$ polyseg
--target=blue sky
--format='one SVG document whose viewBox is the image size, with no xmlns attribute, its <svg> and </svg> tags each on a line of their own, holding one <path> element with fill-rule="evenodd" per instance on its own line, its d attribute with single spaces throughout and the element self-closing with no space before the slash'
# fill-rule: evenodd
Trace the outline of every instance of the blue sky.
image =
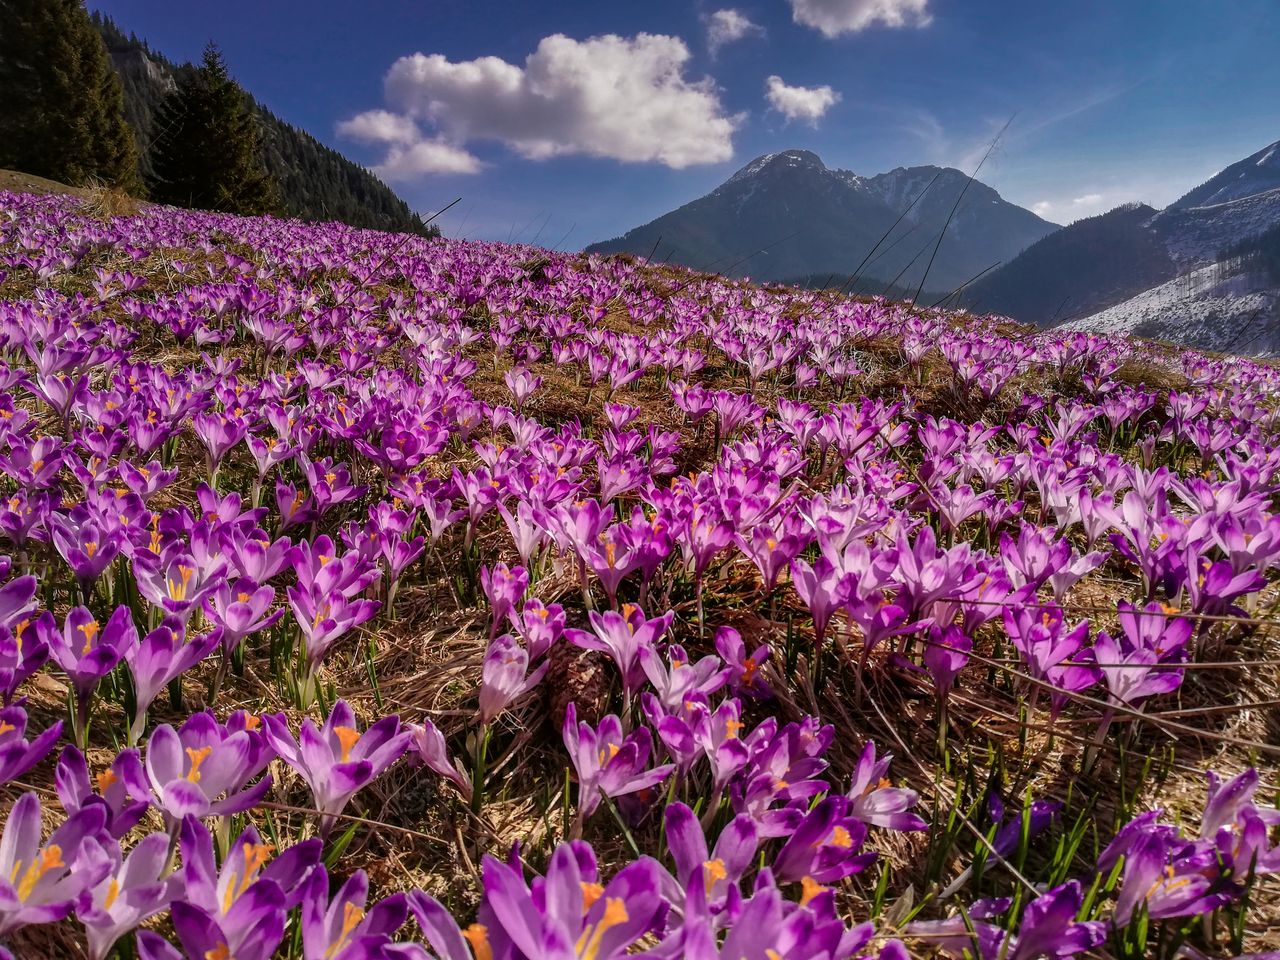
<svg viewBox="0 0 1280 960">
<path fill-rule="evenodd" d="M 278 114 L 382 174 L 416 210 L 432 211 L 463 197 L 441 220 L 447 235 L 526 240 L 573 249 L 612 236 L 705 193 L 758 154 L 799 146 L 817 151 L 828 164 L 868 175 L 901 166 L 936 162 L 972 171 L 995 133 L 1013 116 L 1009 130 L 978 176 L 1009 199 L 1061 224 L 1136 199 L 1162 206 L 1224 167 L 1280 137 L 1274 93 L 1280 86 L 1280 4 L 1272 0 L 1075 0 L 1051 3 L 996 0 L 661 0 L 572 3 L 555 0 L 221 0 L 217 4 L 145 0 L 89 0 L 172 59 L 194 59 L 210 38 L 220 43 L 235 77 Z"/>
</svg>

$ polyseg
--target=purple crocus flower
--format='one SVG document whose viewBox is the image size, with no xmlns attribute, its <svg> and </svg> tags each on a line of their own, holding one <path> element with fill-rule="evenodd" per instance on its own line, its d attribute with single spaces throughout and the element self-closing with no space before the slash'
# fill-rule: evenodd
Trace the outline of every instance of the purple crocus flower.
<svg viewBox="0 0 1280 960">
<path fill-rule="evenodd" d="M 218 531 L 222 551 L 232 572 L 254 583 L 261 584 L 273 577 L 287 566 L 289 552 L 293 545 L 288 537 L 281 537 L 271 542 L 264 531 L 259 530 L 246 533 L 236 528 L 223 528 Z"/>
<path fill-rule="evenodd" d="M 522 600 L 528 587 L 529 576 L 523 567 L 508 568 L 507 564 L 499 562 L 491 569 L 486 566 L 480 568 L 480 582 L 485 594 L 489 601 L 492 612 L 489 639 L 494 638 L 503 622 Z"/>
<path fill-rule="evenodd" d="M 329 901 L 329 878 L 324 867 L 318 864 L 303 882 L 301 904 L 303 960 L 380 960 L 398 957 L 422 956 L 421 952 L 399 954 L 388 951 L 393 935 L 404 923 L 408 913 L 408 899 L 405 893 L 396 893 L 372 905 L 368 906 L 369 882 L 364 870 L 356 870 Z"/>
<path fill-rule="evenodd" d="M 0 626 L 0 700 L 7 704 L 11 701 L 18 687 L 30 676 L 42 667 L 50 657 L 49 639 L 57 628 L 52 614 L 46 611 L 35 619 L 23 618 L 9 627 Z"/>
<path fill-rule="evenodd" d="M 81 515 L 74 512 L 70 515 L 50 514 L 47 522 L 53 543 L 60 554 L 70 567 L 83 588 L 88 589 L 119 554 L 125 531 L 121 528 L 107 529 L 86 514 Z"/>
<path fill-rule="evenodd" d="M 271 787 L 272 779 L 269 774 L 250 787 L 249 781 L 265 769 L 274 754 L 265 737 L 257 729 L 259 721 L 242 713 L 233 714 L 225 725 L 219 723 L 210 711 L 193 714 L 176 732 L 169 724 L 158 726 L 150 735 L 145 755 L 145 780 L 128 768 L 122 771 L 131 794 L 140 799 L 149 796 L 172 830 L 185 817 L 229 816 L 253 808 Z"/>
<path fill-rule="evenodd" d="M 234 652 L 244 638 L 250 635 L 270 628 L 284 615 L 284 609 L 269 612 L 276 591 L 270 586 L 259 586 L 257 582 L 246 577 L 231 584 L 224 582 L 204 600 L 204 612 L 222 630 L 221 645 L 226 654 Z"/>
<path fill-rule="evenodd" d="M 580 821 L 591 815 L 599 805 L 602 796 L 614 797 L 649 789 L 664 780 L 675 768 L 669 764 L 647 769 L 652 748 L 652 736 L 645 726 L 624 737 L 621 721 L 614 715 L 604 716 L 596 729 L 586 722 L 578 723 L 575 704 L 571 703 L 567 707 L 563 728 L 563 738 L 578 777 L 579 785 L 578 816 Z"/>
<path fill-rule="evenodd" d="M 418 536 L 411 539 L 384 537 L 381 542 L 381 555 L 387 566 L 388 578 L 394 586 L 413 562 L 424 554 L 426 547 L 425 537 Z"/>
<path fill-rule="evenodd" d="M 530 564 L 535 553 L 546 541 L 548 537 L 547 525 L 550 521 L 542 510 L 521 499 L 517 504 L 514 514 L 504 503 L 498 503 L 497 509 L 512 536 L 518 554 L 526 567 Z"/>
<path fill-rule="evenodd" d="M 89 960 L 106 960 L 116 942 L 139 925 L 142 921 L 166 908 L 182 888 L 182 877 L 175 874 L 165 876 L 169 855 L 170 838 L 165 833 L 153 833 L 141 839 L 122 860 L 118 849 L 107 848 L 112 862 L 111 871 L 91 889 L 91 905 L 78 908 L 77 914 L 86 927 Z"/>
<path fill-rule="evenodd" d="M 817 776 L 827 767 L 822 758 L 834 735 L 833 727 L 821 727 L 815 718 L 808 718 L 802 723 L 789 723 L 779 731 L 776 718 L 767 718 L 742 740 L 750 752 L 749 763 L 732 785 L 731 796 L 734 811 L 751 815 L 763 837 L 779 837 L 792 833 L 802 806 L 796 801 L 807 801 L 830 790 L 830 784 Z M 780 809 L 773 809 L 779 803 L 786 804 Z"/>
<path fill-rule="evenodd" d="M 278 479 L 275 486 L 275 493 L 278 511 L 281 516 L 281 530 L 311 522 L 319 517 L 313 498 L 304 490 Z"/>
<path fill-rule="evenodd" d="M 350 471 L 346 464 L 334 464 L 331 459 L 325 458 L 313 462 L 302 457 L 302 465 L 309 484 L 318 515 L 322 516 L 333 507 L 345 502 L 357 499 L 367 493 L 367 487 L 352 485 Z"/>
<path fill-rule="evenodd" d="M 1224 828 L 1234 830 L 1238 829 L 1238 822 L 1243 811 L 1254 807 L 1253 796 L 1259 784 L 1259 775 L 1257 769 L 1252 767 L 1224 782 L 1212 771 L 1206 771 L 1208 790 L 1205 808 L 1201 820 L 1200 838 L 1209 840 Z M 1272 818 L 1280 818 L 1280 813 L 1273 813 Z"/>
<path fill-rule="evenodd" d="M 629 952 L 631 945 L 660 925 L 666 908 L 658 894 L 662 868 L 648 856 L 628 864 L 605 885 L 599 885 L 594 857 L 584 843 L 558 845 L 551 858 L 545 878 L 530 889 L 517 865 L 509 865 L 486 856 L 482 873 L 487 907 L 505 940 L 524 956 L 563 960 L 613 960 Z M 494 955 L 488 942 L 494 932 L 486 930 L 480 946 L 472 939 L 477 956 Z"/>
<path fill-rule="evenodd" d="M 39 583 L 35 576 L 27 575 L 11 580 L 0 587 L 0 626 L 16 633 L 22 632 L 13 628 L 30 619 L 36 608 L 34 598 Z M 7 576 L 10 571 L 10 563 L 5 557 L 0 576 Z"/>
<path fill-rule="evenodd" d="M 731 627 L 723 626 L 717 629 L 715 636 L 715 645 L 717 652 L 730 672 L 730 684 L 735 695 L 761 699 L 772 695 L 769 687 L 759 672 L 759 668 L 768 660 L 771 651 L 767 644 L 761 644 L 748 656 L 744 642 L 739 631 Z"/>
<path fill-rule="evenodd" d="M 129 794 L 128 784 L 146 782 L 140 755 L 136 749 L 123 750 L 109 766 L 91 778 L 89 768 L 83 754 L 73 746 L 67 745 L 59 756 L 54 775 L 55 788 L 60 802 L 68 814 L 75 813 L 87 805 L 102 805 L 107 811 L 105 830 L 114 839 L 121 839 L 140 821 L 150 806 L 149 798 L 134 798 Z"/>
<path fill-rule="evenodd" d="M 877 853 L 859 853 L 867 835 L 867 828 L 862 821 L 850 815 L 850 802 L 845 796 L 830 796 L 820 801 L 803 816 L 774 859 L 773 870 L 781 881 L 798 882 L 806 878 L 820 884 L 830 883 L 861 871 L 876 860 Z"/>
<path fill-rule="evenodd" d="M 51 750 L 59 738 L 62 730 L 62 722 L 58 721 L 28 743 L 25 737 L 27 718 L 26 711 L 17 705 L 0 709 L 0 785 L 21 777 L 44 758 Z"/>
<path fill-rule="evenodd" d="M 193 815 L 182 820 L 179 836 L 179 848 L 182 856 L 186 902 L 219 919 L 232 920 L 241 898 L 263 883 L 274 896 L 277 906 L 284 911 L 292 909 L 302 898 L 301 884 L 320 861 L 322 842 L 315 838 L 296 843 L 278 854 L 274 844 L 264 843 L 255 828 L 250 826 L 231 843 L 220 865 L 214 858 L 213 839 L 207 828 Z"/>
<path fill-rule="evenodd" d="M 286 914 L 301 898 L 304 882 L 320 858 L 321 841 L 314 839 L 295 844 L 277 858 L 273 845 L 264 844 L 251 826 L 232 843 L 220 869 L 216 866 L 211 835 L 195 817 L 186 817 L 182 824 L 180 838 L 185 898 L 174 902 L 171 909 L 174 928 L 189 957 L 243 960 L 270 960 L 283 935 Z M 154 941 L 146 944 L 154 957 L 166 958 L 177 954 Z M 140 954 L 143 938 L 139 937 Z"/>
<path fill-rule="evenodd" d="M 867 741 L 854 772 L 850 789 L 847 794 L 851 801 L 849 812 L 851 816 L 868 824 L 894 830 L 907 831 L 927 830 L 927 823 L 909 811 L 919 799 L 916 791 L 904 788 L 894 788 L 885 775 L 893 757 L 886 755 L 877 759 L 875 742 Z"/>
<path fill-rule="evenodd" d="M 1111 699 L 1116 703 L 1130 706 L 1138 704 L 1152 696 L 1171 692 L 1181 684 L 1183 670 L 1172 663 L 1161 668 L 1159 652 L 1151 648 L 1131 648 L 1122 640 L 1113 639 L 1107 631 L 1100 631 L 1095 640 L 1094 655 Z"/>
<path fill-rule="evenodd" d="M 504 381 L 514 397 L 517 410 L 521 409 L 526 401 L 542 384 L 542 378 L 531 374 L 526 368 L 514 368 L 504 373 Z"/>
<path fill-rule="evenodd" d="M 175 617 L 184 625 L 205 599 L 221 585 L 227 562 L 219 558 L 213 568 L 205 568 L 179 545 L 175 544 L 176 549 L 165 549 L 159 556 L 149 551 L 137 551 L 135 555 L 134 574 L 140 593 L 153 604 L 161 609 L 166 617 Z"/>
<path fill-rule="evenodd" d="M 136 744 L 145 729 L 147 710 L 156 697 L 167 685 L 200 662 L 216 648 L 221 640 L 221 629 L 216 628 L 208 634 L 188 640 L 181 624 L 175 620 L 171 625 L 162 625 L 149 633 L 141 642 L 128 650 L 124 658 L 133 679 L 136 701 L 134 716 L 128 731 L 129 744 Z"/>
<path fill-rule="evenodd" d="M 120 461 L 118 469 L 120 479 L 130 491 L 136 494 L 146 503 L 155 493 L 171 484 L 178 477 L 178 469 L 165 470 L 158 461 L 153 461 L 144 466 L 138 466 L 128 461 Z"/>
<path fill-rule="evenodd" d="M 283 714 L 263 716 L 267 738 L 279 756 L 309 784 L 320 819 L 320 831 L 326 834 L 354 794 L 378 777 L 408 749 L 411 735 L 408 729 L 401 730 L 399 716 L 382 717 L 361 734 L 352 710 L 344 700 L 338 700 L 319 730 L 309 718 L 303 719 L 297 740 L 292 735 Z"/>
<path fill-rule="evenodd" d="M 577 547 L 581 558 L 601 582 L 611 607 L 615 607 L 618 588 L 624 579 L 643 565 L 645 561 L 647 544 L 641 542 L 629 543 L 624 540 L 626 526 L 616 525 L 601 532 L 595 539 Z"/>
<path fill-rule="evenodd" d="M 955 679 L 968 663 L 973 641 L 962 629 L 954 625 L 941 629 L 936 626 L 931 627 L 930 638 L 922 657 L 925 666 L 933 677 L 940 698 L 944 702 L 954 684 Z"/>
<path fill-rule="evenodd" d="M 602 614 L 591 610 L 589 617 L 593 632 L 578 630 L 566 630 L 565 636 L 577 646 L 609 653 L 621 673 L 624 695 L 628 701 L 646 679 L 640 660 L 640 648 L 651 646 L 669 629 L 674 618 L 673 610 L 657 618 L 647 619 L 639 606 L 624 604 L 621 612 L 607 611 Z"/>
<path fill-rule="evenodd" d="M 42 843 L 41 805 L 37 794 L 30 792 L 19 797 L 5 821 L 0 844 L 0 936 L 7 936 L 23 926 L 60 921 L 88 899 L 88 891 L 103 879 L 112 868 L 100 844 L 110 841 L 103 831 L 107 812 L 98 806 L 87 807 L 71 815 Z"/>
<path fill-rule="evenodd" d="M 1121 928 L 1132 922 L 1137 911 L 1142 907 L 1149 919 L 1196 916 L 1206 913 L 1233 899 L 1234 893 L 1221 882 L 1218 870 L 1218 851 L 1210 847 L 1182 855 L 1185 844 L 1180 841 L 1170 842 L 1169 836 L 1150 830 L 1137 835 L 1126 851 L 1120 892 L 1115 908 L 1114 923 Z"/>
<path fill-rule="evenodd" d="M 1165 607 L 1157 602 L 1140 607 L 1123 600 L 1118 605 L 1118 619 L 1129 649 L 1153 649 L 1161 661 L 1179 659 L 1194 630 L 1194 621 L 1188 618 L 1175 616 Z"/>
<path fill-rule="evenodd" d="M 750 898 L 740 903 L 734 902 L 727 911 L 713 911 L 706 893 L 705 867 L 700 867 L 687 885 L 683 923 L 654 953 L 661 956 L 676 956 L 689 960 L 775 960 L 781 956 L 798 960 L 837 960 L 851 956 L 868 957 L 864 949 L 876 932 L 869 922 L 849 929 L 835 912 L 833 891 L 807 878 L 803 884 L 803 892 L 798 904 L 784 898 L 767 868 L 758 875 Z M 728 929 L 721 941 L 721 928 L 727 925 Z"/>
<path fill-rule="evenodd" d="M 714 904 L 724 900 L 730 886 L 735 886 L 754 859 L 759 843 L 757 830 L 750 818 L 744 815 L 737 816 L 721 831 L 713 850 L 709 852 L 703 828 L 694 812 L 686 805 L 676 802 L 668 805 L 664 812 L 664 829 L 668 848 L 675 863 L 677 887 L 671 891 L 672 899 L 686 888 L 700 867 L 706 898 Z"/>
<path fill-rule="evenodd" d="M 469 777 L 450 757 L 444 737 L 437 727 L 428 719 L 424 719 L 421 725 L 407 724 L 406 728 L 411 736 L 410 744 L 415 756 L 429 769 L 454 783 L 467 801 L 471 799 L 472 790 Z"/>
<path fill-rule="evenodd" d="M 53 658 L 68 675 L 77 698 L 76 724 L 76 742 L 83 747 L 86 740 L 92 695 L 100 680 L 138 645 L 138 637 L 129 606 L 122 605 L 117 607 L 105 627 L 101 626 L 87 608 L 75 607 L 68 613 L 62 630 L 50 629 L 46 640 Z"/>
<path fill-rule="evenodd" d="M 1014 945 L 1008 955 L 1010 960 L 1035 960 L 1046 957 L 1051 958 L 1072 957 L 1100 945 L 1106 938 L 1107 924 L 1094 921 L 1077 922 L 1075 918 L 1079 912 L 1083 901 L 1083 895 L 1079 881 L 1074 880 L 1050 890 L 1028 904 L 1022 916 Z"/>
<path fill-rule="evenodd" d="M 518 630 L 525 643 L 531 661 L 536 661 L 554 645 L 565 632 L 566 614 L 564 609 L 559 603 L 545 604 L 538 598 L 533 597 L 525 602 L 519 618 L 514 618 Z"/>
<path fill-rule="evenodd" d="M 1009 856 L 1018 846 L 1024 833 L 1029 839 L 1034 837 L 1050 826 L 1058 818 L 1062 804 L 1049 801 L 1033 801 L 1029 807 L 1001 824 L 995 833 L 988 859 L 988 865 L 998 858 Z M 1000 823 L 1004 816 L 1004 804 L 994 792 L 988 800 L 988 810 L 993 821 Z"/>
<path fill-rule="evenodd" d="M 832 615 L 842 606 L 845 600 L 842 573 L 825 557 L 818 557 L 813 566 L 801 559 L 794 560 L 791 565 L 792 582 L 801 599 L 808 605 L 814 621 L 815 647 L 821 647 Z"/>
<path fill-rule="evenodd" d="M 529 655 L 521 645 L 509 634 L 505 634 L 490 642 L 483 664 L 478 708 L 479 721 L 482 726 L 491 722 L 509 706 L 526 694 L 540 683 L 549 668 L 549 663 L 545 662 L 532 672 L 528 673 Z"/>
<path fill-rule="evenodd" d="M 736 534 L 735 539 L 740 549 L 759 569 L 766 595 L 774 589 L 781 571 L 794 561 L 808 544 L 810 536 L 799 530 L 793 533 L 781 533 L 766 523 L 752 528 L 749 535 Z"/>
<path fill-rule="evenodd" d="M 1089 633 L 1089 624 L 1086 620 L 1067 629 L 1062 609 L 1055 606 L 1037 607 L 1007 607 L 1004 612 L 1004 626 L 1014 646 L 1022 656 L 1031 677 L 1051 684 L 1052 711 L 1055 716 L 1065 702 L 1069 693 L 1086 689 L 1096 683 L 1100 676 L 1098 669 L 1088 663 L 1093 653 L 1083 647 Z"/>
<path fill-rule="evenodd" d="M 298 584 L 287 589 L 288 600 L 304 638 L 308 671 L 313 674 L 332 645 L 348 632 L 371 619 L 381 606 L 376 600 L 354 599 L 380 576 L 378 568 L 355 550 L 336 557 L 333 542 L 328 536 L 321 536 L 311 543 L 303 543 L 292 547 L 287 556 L 297 572 Z"/>
<path fill-rule="evenodd" d="M 689 696 L 695 694 L 709 696 L 727 684 L 730 668 L 723 667 L 718 657 L 710 655 L 692 663 L 683 646 L 672 644 L 667 648 L 668 667 L 662 662 L 662 658 L 651 645 L 639 648 L 639 661 L 655 690 L 659 701 L 667 710 L 674 710 Z"/>
<path fill-rule="evenodd" d="M 171 905 L 171 916 L 174 929 L 188 958 L 211 958 L 215 960 L 270 960 L 283 937 L 286 913 L 281 906 L 279 889 L 275 884 L 260 883 L 236 897 L 233 909 L 228 916 L 220 918 L 186 901 L 178 900 Z M 159 939 L 148 939 L 145 948 L 140 934 L 139 950 L 144 960 L 148 955 L 164 960 L 183 956 Z"/>
<path fill-rule="evenodd" d="M 701 749 L 711 767 L 713 791 L 712 806 L 717 802 L 721 792 L 729 782 L 749 761 L 750 749 L 740 736 L 743 725 L 741 718 L 742 708 L 741 702 L 733 698 L 726 698 L 713 710 L 708 708 L 705 699 L 690 697 L 684 706 L 691 720 L 690 737 L 694 746 Z M 669 717 L 660 722 L 659 731 L 667 745 L 672 743 L 673 718 Z"/>
</svg>

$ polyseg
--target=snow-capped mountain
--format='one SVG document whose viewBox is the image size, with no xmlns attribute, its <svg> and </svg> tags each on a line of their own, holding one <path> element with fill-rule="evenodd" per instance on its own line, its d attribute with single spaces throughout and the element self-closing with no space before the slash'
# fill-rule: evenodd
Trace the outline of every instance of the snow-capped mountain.
<svg viewBox="0 0 1280 960">
<path fill-rule="evenodd" d="M 1195 207 L 1207 207 L 1261 194 L 1280 187 L 1280 141 L 1276 141 L 1248 157 L 1228 167 L 1200 186 L 1190 191 L 1170 206 L 1169 210 Z"/>
<path fill-rule="evenodd" d="M 940 234 L 943 239 L 927 275 L 927 289 L 949 291 L 999 261 L 1006 260 L 1056 228 L 1029 211 L 1005 201 L 991 187 L 969 178 L 957 169 L 930 167 L 901 168 L 872 177 L 827 167 L 815 153 L 805 150 L 789 150 L 756 158 L 708 194 L 618 238 L 589 246 L 588 252 L 629 252 L 677 262 L 699 269 L 765 280 L 796 281 L 833 275 L 837 284 L 867 258 L 861 276 L 874 279 L 877 291 L 892 281 L 914 288 L 923 276 Z"/>
<path fill-rule="evenodd" d="M 1072 224 L 1036 243 L 1013 261 L 965 290 L 964 304 L 975 311 L 1000 313 L 1041 325 L 1064 324 L 1072 328 L 1131 332 L 1211 349 L 1264 353 L 1280 350 L 1280 318 L 1275 311 L 1280 279 L 1257 264 L 1257 256 L 1237 257 L 1231 249 L 1266 236 L 1280 224 L 1280 140 L 1230 166 L 1161 211 L 1133 204 Z"/>
</svg>

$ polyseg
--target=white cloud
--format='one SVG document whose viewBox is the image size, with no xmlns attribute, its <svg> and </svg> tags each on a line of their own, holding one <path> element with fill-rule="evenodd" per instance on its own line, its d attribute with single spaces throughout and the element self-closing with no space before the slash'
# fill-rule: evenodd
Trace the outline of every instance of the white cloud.
<svg viewBox="0 0 1280 960">
<path fill-rule="evenodd" d="M 421 133 L 417 126 L 410 118 L 384 110 L 371 110 L 339 123 L 337 129 L 339 135 L 369 142 L 394 143 L 411 143 L 421 139 Z"/>
<path fill-rule="evenodd" d="M 815 28 L 828 38 L 861 31 L 878 23 L 888 27 L 925 26 L 932 22 L 927 7 L 930 0 L 789 0 L 792 9 L 793 19 L 796 23 Z"/>
<path fill-rule="evenodd" d="M 391 152 L 379 169 L 389 175 L 412 176 L 416 172 L 470 172 L 480 164 L 464 147 L 473 141 L 497 141 L 530 160 L 577 154 L 634 162 L 657 162 L 672 168 L 729 160 L 733 156 L 732 135 L 741 117 L 726 115 L 712 79 L 691 80 L 683 74 L 691 53 L 680 38 L 640 33 L 632 39 L 609 34 L 580 41 L 558 34 L 544 38 L 520 66 L 492 56 L 454 63 L 441 54 L 414 54 L 394 62 L 384 81 L 389 110 L 376 110 L 361 114 L 339 126 L 342 133 L 389 143 Z M 420 131 L 425 126 L 433 132 L 430 139 Z"/>
<path fill-rule="evenodd" d="M 482 166 L 479 159 L 465 150 L 437 140 L 423 140 L 417 143 L 392 145 L 383 161 L 373 168 L 378 175 L 389 181 L 406 181 L 430 174 L 469 174 L 478 173 Z"/>
<path fill-rule="evenodd" d="M 713 56 L 722 46 L 753 36 L 763 36 L 764 29 L 750 20 L 747 16 L 736 9 L 728 8 L 716 11 L 704 18 L 707 29 L 707 45 Z"/>
<path fill-rule="evenodd" d="M 392 181 L 411 180 L 427 174 L 469 174 L 479 172 L 482 165 L 478 159 L 464 149 L 437 139 L 426 138 L 416 123 L 409 117 L 384 110 L 370 110 L 338 124 L 337 133 L 348 138 L 387 145 L 388 151 L 382 162 L 374 166 L 373 170 L 385 179 Z"/>
<path fill-rule="evenodd" d="M 766 99 L 772 108 L 785 116 L 788 120 L 799 119 L 815 124 L 831 107 L 840 100 L 840 94 L 827 85 L 813 87 L 795 86 L 787 85 L 778 75 L 772 75 L 766 79 Z"/>
<path fill-rule="evenodd" d="M 1045 199 L 1035 203 L 1031 207 L 1032 211 L 1041 217 L 1050 218 L 1056 213 L 1058 222 L 1070 222 L 1104 212 L 1119 202 L 1114 194 L 1092 192 L 1073 197 L 1066 197 L 1059 199 Z"/>
</svg>

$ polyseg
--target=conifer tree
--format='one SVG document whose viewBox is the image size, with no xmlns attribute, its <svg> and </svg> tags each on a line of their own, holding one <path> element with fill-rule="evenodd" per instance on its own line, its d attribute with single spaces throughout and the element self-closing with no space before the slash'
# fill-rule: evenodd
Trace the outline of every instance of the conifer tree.
<svg viewBox="0 0 1280 960">
<path fill-rule="evenodd" d="M 0 147 L 0 165 L 76 185 L 96 179 L 128 189 L 137 188 L 137 148 L 123 114 L 122 89 L 103 42 L 83 6 L 83 0 L 0 0 Z"/>
<path fill-rule="evenodd" d="M 156 114 L 152 161 L 155 175 L 150 187 L 153 198 L 176 205 L 243 214 L 259 214 L 274 211 L 278 204 L 276 186 L 265 169 L 257 120 L 242 89 L 228 74 L 222 56 L 215 45 L 206 46 L 201 66 L 180 76 L 175 89 L 165 98 Z"/>
</svg>

